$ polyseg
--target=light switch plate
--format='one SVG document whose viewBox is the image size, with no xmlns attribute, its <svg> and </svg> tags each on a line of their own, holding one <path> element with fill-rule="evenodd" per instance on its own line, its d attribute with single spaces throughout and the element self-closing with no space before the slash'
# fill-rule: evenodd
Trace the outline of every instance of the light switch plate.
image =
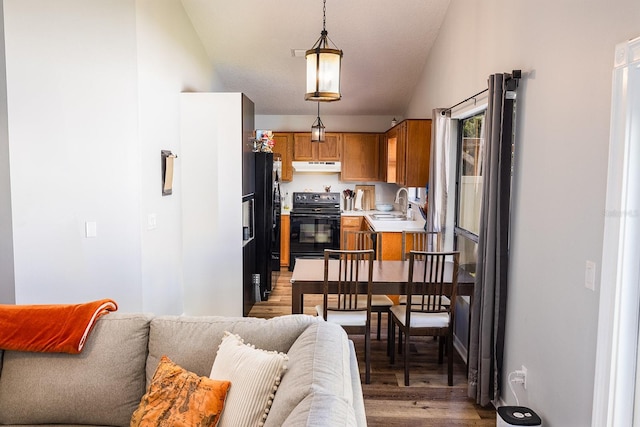
<svg viewBox="0 0 640 427">
<path fill-rule="evenodd" d="M 86 238 L 93 238 L 97 237 L 97 226 L 96 222 L 90 221 L 86 222 L 85 223 L 85 234 Z"/>
<path fill-rule="evenodd" d="M 148 214 L 148 221 L 147 228 L 148 230 L 152 230 L 157 228 L 157 218 L 155 213 L 150 213 L 152 214 Z"/>
<path fill-rule="evenodd" d="M 596 266 L 595 262 L 591 261 L 586 261 L 585 272 L 585 287 L 593 291 L 595 291 L 595 282 Z"/>
</svg>

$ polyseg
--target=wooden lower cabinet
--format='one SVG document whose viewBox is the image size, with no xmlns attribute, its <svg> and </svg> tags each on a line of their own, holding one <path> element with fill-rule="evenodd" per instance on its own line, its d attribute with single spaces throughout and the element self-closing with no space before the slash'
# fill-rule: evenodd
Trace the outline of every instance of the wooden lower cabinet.
<svg viewBox="0 0 640 427">
<path fill-rule="evenodd" d="M 382 232 L 382 260 L 401 260 L 402 253 L 401 249 L 402 243 L 402 233 L 398 232 Z"/>
<path fill-rule="evenodd" d="M 351 250 L 355 249 L 355 243 L 353 240 L 349 241 L 345 241 L 345 231 L 360 231 L 365 223 L 364 217 L 360 216 L 341 216 L 341 237 L 340 248 L 343 250 Z"/>
<path fill-rule="evenodd" d="M 281 215 L 281 221 L 280 236 L 281 240 L 280 247 L 280 263 L 281 267 L 288 267 L 290 260 L 290 215 Z"/>
<path fill-rule="evenodd" d="M 401 260 L 402 256 L 402 232 L 382 232 L 381 239 L 382 239 L 381 260 Z M 362 225 L 363 229 L 367 229 L 372 230 L 372 228 L 368 221 L 364 220 Z"/>
</svg>

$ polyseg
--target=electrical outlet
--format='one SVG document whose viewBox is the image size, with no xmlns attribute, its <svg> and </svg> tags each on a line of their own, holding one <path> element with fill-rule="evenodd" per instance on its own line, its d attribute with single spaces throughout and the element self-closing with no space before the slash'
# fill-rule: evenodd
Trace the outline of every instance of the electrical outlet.
<svg viewBox="0 0 640 427">
<path fill-rule="evenodd" d="M 521 369 L 522 373 L 522 382 L 524 389 L 527 389 L 527 377 L 528 371 L 527 369 L 523 364 Z"/>
</svg>

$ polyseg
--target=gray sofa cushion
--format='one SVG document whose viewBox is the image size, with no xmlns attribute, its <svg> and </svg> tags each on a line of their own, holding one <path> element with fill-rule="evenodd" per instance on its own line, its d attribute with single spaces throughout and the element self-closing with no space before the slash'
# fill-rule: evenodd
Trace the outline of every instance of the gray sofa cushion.
<svg viewBox="0 0 640 427">
<path fill-rule="evenodd" d="M 149 383 L 162 356 L 166 355 L 175 363 L 190 371 L 202 376 L 209 376 L 218 347 L 223 337 L 224 330 L 237 334 L 247 342 L 258 348 L 286 353 L 301 333 L 311 325 L 320 322 L 316 317 L 304 315 L 290 315 L 270 319 L 212 316 L 162 316 L 154 318 L 151 322 L 149 340 L 149 352 L 146 369 L 147 383 Z"/>
<path fill-rule="evenodd" d="M 337 324 L 320 321 L 303 332 L 291 347 L 288 353 L 289 358 L 288 367 L 283 376 L 268 416 L 265 422 L 265 427 L 272 427 L 281 426 L 295 408 L 309 395 L 315 393 L 333 394 L 350 406 L 353 402 L 353 387 L 351 381 L 350 343 L 344 330 Z"/>
<path fill-rule="evenodd" d="M 349 427 L 357 425 L 353 409 L 350 404 L 343 399 L 335 395 L 317 391 L 306 396 L 302 402 L 296 406 L 286 419 L 281 425 L 283 427 L 338 427 L 347 426 Z"/>
<path fill-rule="evenodd" d="M 145 391 L 145 365 L 150 317 L 139 314 L 112 313 L 100 317 L 86 343 L 82 353 L 77 355 L 54 353 L 33 353 L 5 351 L 0 379 L 0 424 L 72 424 L 128 426 L 132 415 Z"/>
<path fill-rule="evenodd" d="M 350 360 L 351 382 L 353 390 L 353 407 L 357 424 L 360 426 L 366 426 L 367 422 L 364 403 L 363 391 L 360 379 L 360 375 L 354 343 L 350 339 L 349 343 L 350 353 Z"/>
</svg>

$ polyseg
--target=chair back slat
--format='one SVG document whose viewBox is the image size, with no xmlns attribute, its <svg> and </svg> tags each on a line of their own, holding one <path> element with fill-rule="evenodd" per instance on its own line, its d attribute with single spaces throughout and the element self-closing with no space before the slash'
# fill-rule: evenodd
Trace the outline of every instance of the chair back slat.
<svg viewBox="0 0 640 427">
<path fill-rule="evenodd" d="M 382 244 L 382 233 L 373 231 L 363 230 L 365 231 L 346 230 L 344 233 L 343 250 L 365 250 L 374 249 L 374 259 L 380 259 Z"/>
<path fill-rule="evenodd" d="M 328 310 L 353 311 L 365 311 L 370 312 L 371 298 L 371 285 L 373 273 L 373 249 L 363 250 L 333 250 L 325 249 L 324 254 L 324 278 L 323 301 L 323 315 L 326 321 Z M 336 282 L 337 284 L 335 292 L 330 291 L 329 282 Z M 366 298 L 359 298 L 359 296 L 366 296 Z"/>
<path fill-rule="evenodd" d="M 448 312 L 453 315 L 453 303 L 457 294 L 457 282 L 459 259 L 459 252 L 437 252 L 415 251 L 411 250 L 409 254 L 409 273 L 407 291 L 407 324 L 409 324 L 411 312 L 432 313 L 439 313 Z M 446 289 L 449 276 L 451 279 L 451 291 L 447 294 Z"/>
<path fill-rule="evenodd" d="M 414 231 L 408 231 L 404 230 L 402 234 L 401 254 L 402 260 L 408 260 L 410 250 L 429 252 L 440 252 L 442 244 L 442 234 L 438 232 Z"/>
</svg>

